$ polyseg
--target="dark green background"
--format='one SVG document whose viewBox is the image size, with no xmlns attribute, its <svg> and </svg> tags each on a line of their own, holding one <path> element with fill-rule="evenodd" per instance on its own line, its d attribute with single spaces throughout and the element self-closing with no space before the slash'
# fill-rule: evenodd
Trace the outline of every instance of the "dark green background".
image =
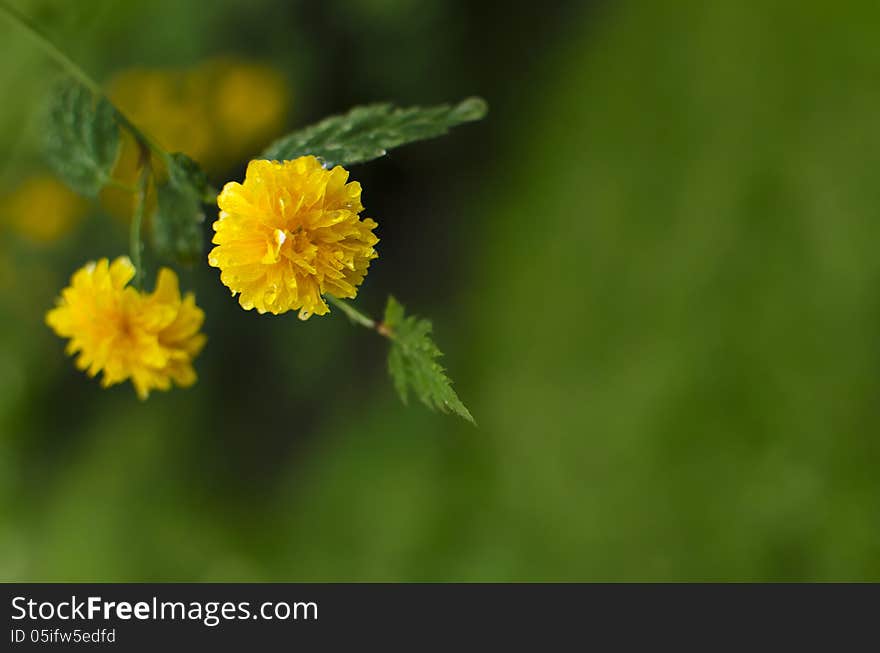
<svg viewBox="0 0 880 653">
<path fill-rule="evenodd" d="M 493 107 L 488 120 L 353 169 L 382 240 L 357 304 L 376 314 L 391 291 L 413 311 L 432 317 L 447 367 L 480 427 L 399 403 L 384 372 L 384 343 L 338 316 L 300 321 L 242 312 L 207 264 L 181 274 L 208 313 L 198 386 L 138 402 L 129 386 L 104 391 L 77 371 L 41 318 L 72 270 L 87 259 L 126 253 L 125 230 L 98 213 L 63 244 L 40 250 L 4 232 L 0 341 L 0 578 L 38 580 L 314 580 L 877 579 L 880 575 L 880 255 L 880 5 L 875 0 L 545 3 L 523 8 L 460 1 L 370 0 L 325 3 L 260 0 L 114 2 L 17 2 L 88 69 L 103 77 L 129 65 L 187 65 L 209 55 L 234 53 L 271 62 L 289 77 L 295 99 L 290 128 L 363 102 L 432 103 L 483 94 Z M 0 24 L 2 182 L 9 188 L 31 167 L 41 126 L 35 112 L 56 69 L 6 22 Z"/>
</svg>

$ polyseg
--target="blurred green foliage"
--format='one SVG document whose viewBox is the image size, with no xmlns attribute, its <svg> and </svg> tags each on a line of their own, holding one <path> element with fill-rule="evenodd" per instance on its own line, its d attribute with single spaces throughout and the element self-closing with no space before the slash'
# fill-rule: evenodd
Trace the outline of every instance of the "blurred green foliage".
<svg viewBox="0 0 880 653">
<path fill-rule="evenodd" d="M 45 151 L 47 162 L 61 179 L 72 189 L 87 197 L 97 197 L 100 190 L 110 179 L 120 148 L 120 135 L 115 116 L 113 105 L 104 98 L 97 98 L 87 89 L 77 83 L 67 82 L 55 91 L 45 128 L 47 133 Z"/>
<path fill-rule="evenodd" d="M 35 580 L 341 580 L 880 579 L 878 439 L 880 420 L 880 165 L 880 52 L 876 37 L 880 6 L 872 0 L 666 3 L 635 0 L 511 9 L 502 16 L 469 2 L 369 0 L 321 4 L 278 0 L 128 3 L 43 0 L 19 3 L 96 75 L 129 65 L 178 64 L 229 51 L 270 61 L 288 75 L 296 97 L 291 127 L 368 100 L 424 104 L 480 93 L 494 109 L 489 121 L 352 171 L 365 187 L 365 205 L 380 224 L 380 252 L 357 303 L 374 315 L 388 290 L 419 314 L 431 315 L 456 385 L 481 427 L 399 404 L 383 372 L 384 346 L 339 316 L 300 322 L 242 312 L 206 265 L 181 276 L 207 310 L 208 347 L 199 362 L 198 386 L 138 402 L 128 386 L 105 391 L 75 371 L 41 317 L 70 272 L 84 260 L 125 251 L 124 225 L 96 212 L 71 238 L 51 249 L 33 247 L 4 231 L 0 261 L 0 578 Z M 4 25 L 0 84 L 15 99 L 1 108 L 2 180 L 9 188 L 35 164 L 33 111 L 52 79 L 52 68 L 25 39 Z"/>
</svg>

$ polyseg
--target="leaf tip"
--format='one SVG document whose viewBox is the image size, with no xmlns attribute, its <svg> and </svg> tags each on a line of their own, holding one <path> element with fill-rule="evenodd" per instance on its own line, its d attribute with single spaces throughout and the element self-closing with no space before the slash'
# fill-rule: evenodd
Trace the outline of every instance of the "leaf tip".
<svg viewBox="0 0 880 653">
<path fill-rule="evenodd" d="M 467 98 L 459 103 L 453 110 L 453 114 L 457 119 L 465 122 L 481 120 L 487 115 L 489 108 L 488 103 L 483 98 L 474 96 Z"/>
</svg>

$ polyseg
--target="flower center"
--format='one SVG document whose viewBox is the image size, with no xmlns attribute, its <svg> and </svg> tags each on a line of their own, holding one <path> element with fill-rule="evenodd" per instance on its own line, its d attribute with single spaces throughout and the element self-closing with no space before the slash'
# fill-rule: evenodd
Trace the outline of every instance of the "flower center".
<svg viewBox="0 0 880 653">
<path fill-rule="evenodd" d="M 302 255 L 303 248 L 308 246 L 309 242 L 302 226 L 297 226 L 293 231 L 277 228 L 273 231 L 270 239 L 267 245 L 267 251 L 261 262 L 265 264 L 273 264 L 278 262 L 283 257 L 290 259 L 299 259 Z"/>
</svg>

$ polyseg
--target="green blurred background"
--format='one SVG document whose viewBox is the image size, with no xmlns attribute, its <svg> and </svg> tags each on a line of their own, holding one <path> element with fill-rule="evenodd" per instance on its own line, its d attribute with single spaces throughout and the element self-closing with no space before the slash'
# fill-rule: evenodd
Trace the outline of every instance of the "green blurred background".
<svg viewBox="0 0 880 653">
<path fill-rule="evenodd" d="M 130 66 L 186 66 L 222 54 L 270 64 L 285 77 L 293 97 L 287 130 L 369 100 L 427 104 L 483 94 L 492 106 L 488 121 L 459 128 L 448 137 L 399 149 L 385 159 L 353 168 L 382 241 L 357 305 L 376 315 L 391 291 L 413 311 L 431 317 L 449 371 L 480 427 L 399 402 L 384 371 L 384 343 L 336 315 L 300 323 L 293 314 L 276 318 L 242 312 L 207 264 L 181 272 L 207 313 L 208 346 L 197 362 L 199 384 L 139 402 L 129 384 L 106 391 L 77 371 L 42 316 L 73 270 L 88 259 L 126 253 L 125 226 L 97 208 L 65 238 L 39 246 L 4 226 L 0 251 L 0 578 L 7 580 L 542 580 L 880 579 L 880 39 L 877 1 L 628 1 L 497 4 L 464 0 L 198 1 L 19 0 L 18 4 L 90 71 L 104 80 Z M 39 166 L 40 103 L 58 71 L 6 21 L 0 23 L 2 190 L 9 193 Z M 214 181 L 242 178 L 244 158 Z"/>
</svg>

